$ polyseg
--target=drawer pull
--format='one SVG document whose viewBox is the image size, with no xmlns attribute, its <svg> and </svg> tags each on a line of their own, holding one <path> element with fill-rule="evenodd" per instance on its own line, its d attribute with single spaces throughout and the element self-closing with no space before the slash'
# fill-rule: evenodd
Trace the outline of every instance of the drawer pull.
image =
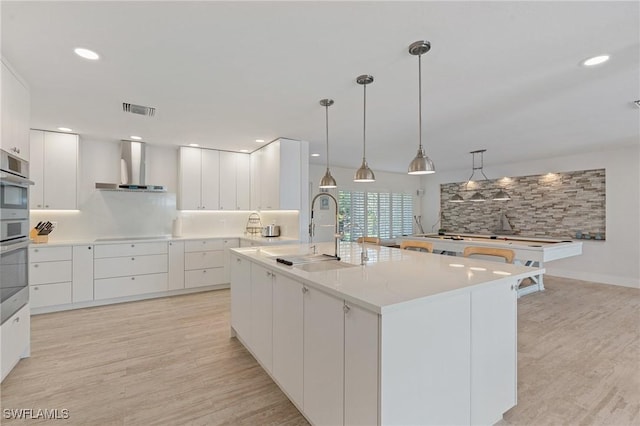
<svg viewBox="0 0 640 426">
<path fill-rule="evenodd" d="M 34 249 L 34 252 L 39 252 L 39 249 Z"/>
<path fill-rule="evenodd" d="M 131 280 L 135 280 L 135 277 L 131 277 Z"/>
<path fill-rule="evenodd" d="M 133 248 L 136 246 L 133 244 L 131 244 L 131 247 Z"/>
<path fill-rule="evenodd" d="M 133 257 L 130 259 L 133 261 L 136 259 Z"/>
<path fill-rule="evenodd" d="M 203 270 L 203 273 L 206 273 L 207 271 L 208 270 Z"/>
<path fill-rule="evenodd" d="M 20 317 L 19 316 L 15 318 L 14 321 L 14 322 L 18 323 L 20 321 Z"/>
<path fill-rule="evenodd" d="M 37 264 L 32 265 L 35 267 L 33 268 L 37 268 L 40 266 Z"/>
<path fill-rule="evenodd" d="M 35 286 L 37 287 L 34 287 L 35 292 L 36 291 L 39 290 L 39 287 Z"/>
</svg>

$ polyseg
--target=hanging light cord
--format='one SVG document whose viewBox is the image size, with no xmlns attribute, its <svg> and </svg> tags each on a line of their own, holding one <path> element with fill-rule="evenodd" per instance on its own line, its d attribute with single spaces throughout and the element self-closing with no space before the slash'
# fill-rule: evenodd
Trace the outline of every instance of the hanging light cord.
<svg viewBox="0 0 640 426">
<path fill-rule="evenodd" d="M 364 103 L 363 114 L 363 161 L 365 161 L 366 157 L 366 88 L 366 84 L 367 83 L 363 84 L 364 90 L 364 98 L 363 105 Z"/>
<path fill-rule="evenodd" d="M 422 103 L 421 96 L 422 92 L 421 75 L 421 58 L 422 54 L 420 54 L 419 56 L 418 54 L 419 66 L 419 148 L 421 151 L 422 147 Z"/>
<path fill-rule="evenodd" d="M 328 128 L 329 130 L 328 121 L 328 109 L 329 105 L 327 105 L 325 106 L 326 114 L 326 158 L 327 170 L 329 167 L 329 143 Z"/>
<path fill-rule="evenodd" d="M 468 185 L 471 181 L 474 175 L 476 170 L 480 170 L 480 172 L 484 178 L 485 181 L 489 181 L 488 177 L 484 174 L 483 169 L 483 151 L 478 151 L 474 152 L 471 152 L 472 156 L 472 173 L 465 185 L 465 190 L 468 190 Z M 479 152 L 481 156 L 480 167 L 476 167 L 475 164 L 475 157 L 477 152 Z"/>
</svg>

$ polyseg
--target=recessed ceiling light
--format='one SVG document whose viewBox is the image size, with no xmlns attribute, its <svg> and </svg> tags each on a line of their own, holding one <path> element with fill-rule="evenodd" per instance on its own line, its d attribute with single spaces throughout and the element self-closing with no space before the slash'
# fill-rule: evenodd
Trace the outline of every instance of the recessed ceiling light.
<svg viewBox="0 0 640 426">
<path fill-rule="evenodd" d="M 262 139 L 256 139 L 255 142 L 259 143 L 263 143 L 266 141 Z"/>
<path fill-rule="evenodd" d="M 100 56 L 95 52 L 85 48 L 78 48 L 74 49 L 74 51 L 77 55 L 86 59 L 91 60 L 98 60 Z"/>
<path fill-rule="evenodd" d="M 190 143 L 189 146 L 196 147 L 197 147 L 200 145 L 196 143 Z"/>
<path fill-rule="evenodd" d="M 582 62 L 582 65 L 588 67 L 598 65 L 603 63 L 609 60 L 611 56 L 607 55 L 598 55 L 600 56 L 595 56 L 587 59 Z"/>
<path fill-rule="evenodd" d="M 66 132 L 71 132 L 72 130 L 71 128 L 63 127 L 58 127 L 58 130 Z"/>
<path fill-rule="evenodd" d="M 136 140 L 140 140 L 143 138 L 139 136 L 130 136 L 131 139 Z"/>
<path fill-rule="evenodd" d="M 250 151 L 247 149 L 243 149 L 241 150 L 240 151 L 240 152 L 247 153 Z"/>
<path fill-rule="evenodd" d="M 312 152 L 311 157 L 318 157 L 321 155 L 317 153 L 313 153 Z"/>
</svg>

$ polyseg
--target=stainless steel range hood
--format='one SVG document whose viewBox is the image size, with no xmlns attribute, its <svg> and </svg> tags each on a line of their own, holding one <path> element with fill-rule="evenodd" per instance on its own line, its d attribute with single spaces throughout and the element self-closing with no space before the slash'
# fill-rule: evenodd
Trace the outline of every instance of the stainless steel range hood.
<svg viewBox="0 0 640 426">
<path fill-rule="evenodd" d="M 144 142 L 140 142 L 125 140 L 121 140 L 121 147 L 120 170 L 120 183 L 96 183 L 96 189 L 106 190 L 121 191 L 154 192 L 163 192 L 167 190 L 163 186 L 146 184 L 146 146 Z"/>
</svg>

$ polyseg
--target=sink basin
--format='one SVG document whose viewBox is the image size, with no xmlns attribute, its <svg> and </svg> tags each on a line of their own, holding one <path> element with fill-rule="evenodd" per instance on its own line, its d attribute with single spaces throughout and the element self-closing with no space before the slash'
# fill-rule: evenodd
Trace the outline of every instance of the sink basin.
<svg viewBox="0 0 640 426">
<path fill-rule="evenodd" d="M 335 260 L 330 260 L 328 261 L 305 263 L 294 265 L 294 267 L 303 270 L 307 272 L 317 272 L 331 270 L 347 268 L 359 266 L 352 264 Z"/>
</svg>

